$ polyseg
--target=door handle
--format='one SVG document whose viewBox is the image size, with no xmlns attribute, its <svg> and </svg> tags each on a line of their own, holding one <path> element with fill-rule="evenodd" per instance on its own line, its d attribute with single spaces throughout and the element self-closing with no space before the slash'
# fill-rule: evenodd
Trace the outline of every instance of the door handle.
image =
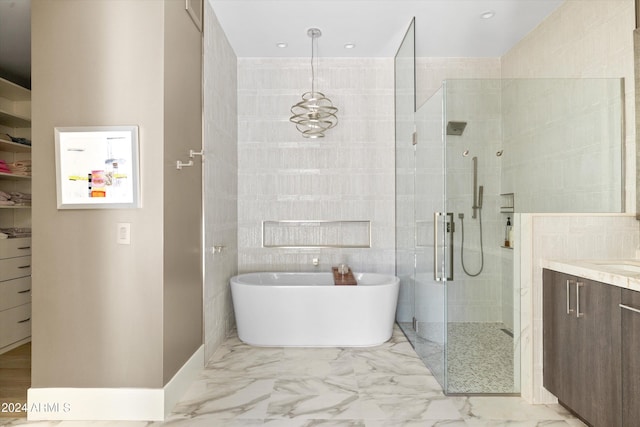
<svg viewBox="0 0 640 427">
<path fill-rule="evenodd" d="M 570 308 L 570 287 L 572 280 L 568 279 L 566 281 L 566 312 L 569 316 L 574 310 Z"/>
<path fill-rule="evenodd" d="M 438 265 L 439 261 L 438 260 L 438 223 L 439 217 L 443 215 L 442 213 L 438 212 L 434 212 L 434 227 L 433 234 L 434 238 L 433 251 L 434 275 L 434 281 L 441 281 L 444 279 L 439 276 Z"/>
<path fill-rule="evenodd" d="M 629 306 L 624 304 L 619 304 L 619 307 L 636 313 L 640 313 L 640 310 Z"/>
<path fill-rule="evenodd" d="M 585 316 L 583 315 L 585 314 L 580 312 L 580 288 L 584 286 L 584 284 L 580 282 L 576 282 L 576 317 L 579 318 Z"/>
<path fill-rule="evenodd" d="M 453 214 L 452 212 L 446 214 L 449 219 L 449 225 L 448 229 L 449 233 L 449 260 L 448 264 L 449 268 L 447 272 L 447 281 L 453 281 L 453 276 L 454 268 L 453 270 L 454 242 L 454 226 L 455 224 Z"/>
</svg>

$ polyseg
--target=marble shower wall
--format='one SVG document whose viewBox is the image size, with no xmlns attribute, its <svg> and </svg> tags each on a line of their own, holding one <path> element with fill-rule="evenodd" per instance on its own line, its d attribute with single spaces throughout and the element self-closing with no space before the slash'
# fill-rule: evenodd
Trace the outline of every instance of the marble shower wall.
<svg viewBox="0 0 640 427">
<path fill-rule="evenodd" d="M 330 98 L 338 110 L 339 125 L 327 132 L 324 138 L 313 140 L 304 138 L 289 120 L 291 106 L 300 101 L 302 93 L 311 90 L 311 72 L 308 58 L 240 58 L 238 63 L 238 267 L 240 272 L 285 270 L 290 271 L 330 271 L 330 266 L 346 261 L 354 270 L 395 274 L 394 185 L 394 71 L 393 58 L 320 58 L 316 71 L 316 88 Z M 371 249 L 344 249 L 336 248 L 308 249 L 262 248 L 262 222 L 282 220 L 332 220 L 339 221 L 360 220 L 371 221 Z M 312 265 L 314 257 L 320 259 L 318 268 Z"/>
</svg>

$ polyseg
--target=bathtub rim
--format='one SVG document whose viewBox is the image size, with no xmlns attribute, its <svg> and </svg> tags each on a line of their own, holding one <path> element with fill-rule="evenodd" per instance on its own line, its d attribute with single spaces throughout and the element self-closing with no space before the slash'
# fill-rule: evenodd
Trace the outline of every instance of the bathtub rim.
<svg viewBox="0 0 640 427">
<path fill-rule="evenodd" d="M 329 272 L 302 272 L 280 271 L 259 271 L 253 272 L 242 273 L 232 276 L 229 280 L 229 284 L 241 286 L 256 286 L 263 287 L 267 286 L 280 287 L 289 287 L 293 288 L 300 287 L 311 287 L 332 286 L 340 288 L 376 287 L 387 286 L 399 286 L 400 281 L 399 277 L 390 274 L 380 273 L 356 272 L 353 273 L 357 281 L 357 285 L 335 285 L 333 281 L 333 274 Z M 325 279 L 327 283 L 272 283 L 278 280 L 273 278 L 273 282 L 260 280 L 255 283 L 241 280 L 246 277 L 261 277 L 264 275 L 272 277 L 279 275 L 290 277 L 298 276 L 305 277 L 320 276 Z M 373 277 L 381 279 L 379 283 L 367 283 L 366 278 Z M 363 277 L 365 280 L 364 284 L 362 281 Z"/>
</svg>

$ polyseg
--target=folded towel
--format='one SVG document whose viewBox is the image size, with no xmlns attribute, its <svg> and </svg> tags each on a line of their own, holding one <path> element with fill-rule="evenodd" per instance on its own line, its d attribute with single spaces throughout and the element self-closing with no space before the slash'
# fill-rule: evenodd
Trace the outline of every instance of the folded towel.
<svg viewBox="0 0 640 427">
<path fill-rule="evenodd" d="M 15 202 L 10 200 L 0 200 L 0 206 L 14 206 L 15 204 Z"/>
<path fill-rule="evenodd" d="M 30 206 L 32 200 L 31 195 L 30 193 L 16 192 L 11 192 L 10 195 L 10 200 L 14 202 L 16 206 Z"/>
<path fill-rule="evenodd" d="M 32 197 L 30 193 L 16 192 L 10 192 L 9 194 L 12 199 L 16 199 L 18 198 L 25 199 L 29 199 L 29 201 Z"/>
<path fill-rule="evenodd" d="M 0 239 L 7 239 L 9 236 L 8 235 L 4 233 L 0 233 Z"/>
<path fill-rule="evenodd" d="M 31 237 L 31 228 L 1 228 L 0 232 L 5 234 L 9 236 L 9 238 L 27 237 Z"/>
<path fill-rule="evenodd" d="M 18 160 L 12 163 L 15 167 L 30 167 L 31 165 L 31 160 Z"/>
<path fill-rule="evenodd" d="M 5 192 L 1 190 L 0 191 L 0 196 L 4 197 L 8 199 L 12 196 L 10 194 Z"/>
</svg>

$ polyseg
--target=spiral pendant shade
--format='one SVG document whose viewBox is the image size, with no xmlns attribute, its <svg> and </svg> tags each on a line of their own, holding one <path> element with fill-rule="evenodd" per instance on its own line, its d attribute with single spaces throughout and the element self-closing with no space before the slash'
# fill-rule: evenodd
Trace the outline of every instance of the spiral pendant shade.
<svg viewBox="0 0 640 427">
<path fill-rule="evenodd" d="M 315 138 L 324 137 L 324 132 L 337 125 L 338 120 L 336 114 L 338 109 L 332 105 L 331 100 L 325 97 L 325 95 L 319 92 L 307 92 L 302 95 L 302 101 L 292 106 L 291 111 L 293 115 L 290 119 L 296 126 L 303 136 L 309 138 Z"/>
<path fill-rule="evenodd" d="M 315 76 L 313 63 L 314 55 L 314 40 L 322 35 L 319 29 L 312 28 L 306 32 L 312 39 L 311 69 L 312 73 L 312 86 L 311 91 L 303 94 L 301 101 L 291 107 L 291 114 L 290 121 L 296 124 L 296 128 L 307 138 L 319 138 L 324 137 L 324 132 L 336 126 L 338 121 L 336 114 L 338 110 L 326 96 L 322 93 L 315 91 Z"/>
</svg>

